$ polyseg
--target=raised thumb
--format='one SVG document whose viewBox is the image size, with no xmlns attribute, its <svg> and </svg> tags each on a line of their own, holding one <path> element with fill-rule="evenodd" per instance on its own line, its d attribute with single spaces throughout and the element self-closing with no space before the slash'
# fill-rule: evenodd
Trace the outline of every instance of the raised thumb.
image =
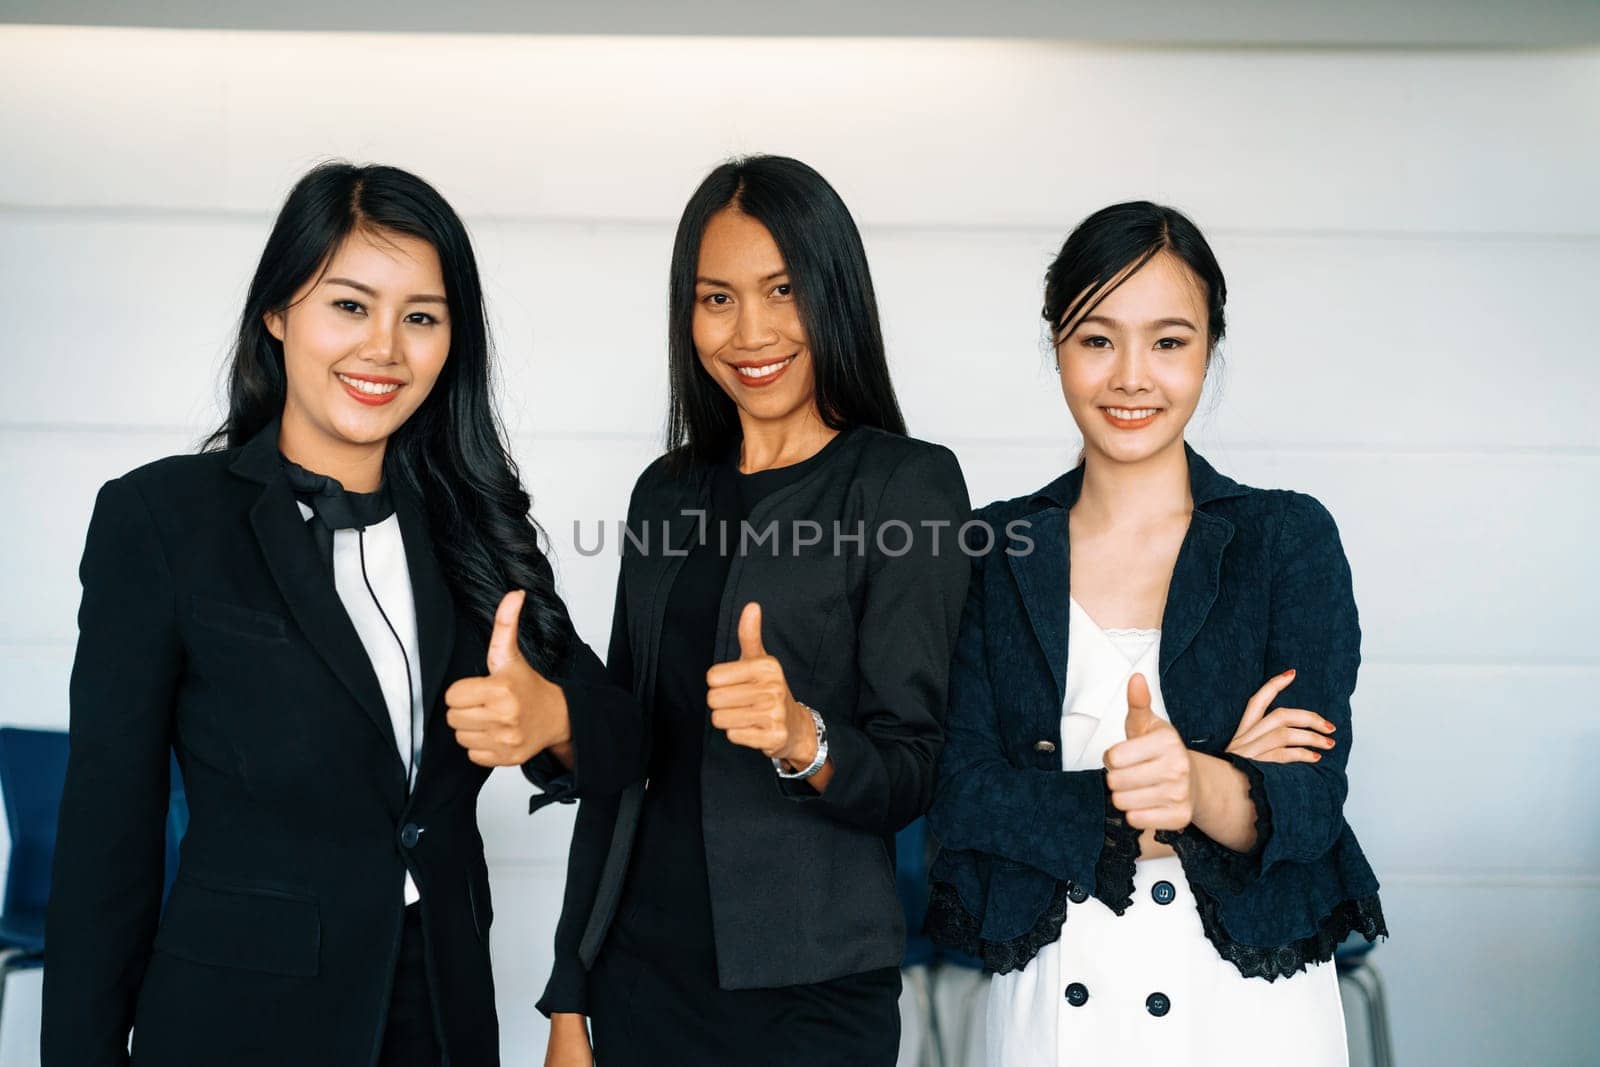
<svg viewBox="0 0 1600 1067">
<path fill-rule="evenodd" d="M 1160 725 L 1161 721 L 1154 713 L 1148 683 L 1142 674 L 1136 673 L 1130 677 L 1127 690 L 1128 713 L 1125 728 L 1126 737 L 1130 739 L 1141 736 Z"/>
<path fill-rule="evenodd" d="M 489 643 L 486 660 L 489 673 L 494 674 L 522 661 L 518 640 L 520 615 L 526 596 L 525 590 L 514 590 L 503 597 L 496 611 L 493 629 Z"/>
<path fill-rule="evenodd" d="M 765 656 L 766 652 L 761 639 L 761 627 L 762 617 L 760 604 L 753 601 L 746 604 L 739 619 L 738 632 L 741 659 L 750 659 Z"/>
</svg>

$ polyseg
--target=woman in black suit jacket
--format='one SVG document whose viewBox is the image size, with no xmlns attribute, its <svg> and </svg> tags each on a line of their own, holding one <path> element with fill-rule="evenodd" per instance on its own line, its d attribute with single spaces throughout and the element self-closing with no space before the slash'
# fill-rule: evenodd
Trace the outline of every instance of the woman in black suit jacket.
<svg viewBox="0 0 1600 1067">
<path fill-rule="evenodd" d="M 632 494 L 608 664 L 647 709 L 648 758 L 607 774 L 638 779 L 619 799 L 585 800 L 577 818 L 553 973 L 539 1008 L 553 1016 L 547 1064 L 590 1064 L 592 1051 L 601 1064 L 894 1064 L 904 926 L 894 884 L 893 835 L 929 805 L 953 644 L 970 565 L 954 542 L 969 507 L 960 468 L 948 449 L 907 438 L 886 367 L 864 252 L 847 208 L 819 174 L 793 159 L 757 157 L 717 167 L 690 200 L 677 233 L 671 275 L 672 451 L 645 470 Z"/>
<path fill-rule="evenodd" d="M 251 285 L 232 365 L 229 420 L 204 453 L 163 459 L 106 484 L 97 501 L 82 562 L 80 636 L 71 684 L 71 755 L 61 811 L 48 924 L 42 1050 L 48 1067 L 128 1064 L 150 1064 L 306 1065 L 499 1063 L 488 941 L 492 908 L 474 805 L 489 767 L 555 756 L 569 764 L 599 730 L 623 748 L 638 735 L 637 708 L 572 631 L 489 404 L 487 335 L 475 262 L 461 220 L 427 183 L 395 168 L 326 164 L 300 180 L 278 217 Z M 172 894 L 159 920 L 169 751 L 177 751 L 191 817 Z M 575 789 L 605 789 L 604 766 L 577 763 Z"/>
</svg>

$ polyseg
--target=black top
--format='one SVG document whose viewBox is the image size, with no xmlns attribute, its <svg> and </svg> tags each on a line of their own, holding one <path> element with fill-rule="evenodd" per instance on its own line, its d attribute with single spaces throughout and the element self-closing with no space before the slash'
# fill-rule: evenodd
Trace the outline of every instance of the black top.
<svg viewBox="0 0 1600 1067">
<path fill-rule="evenodd" d="M 688 670 L 702 681 L 706 665 L 738 656 L 737 617 L 745 603 L 763 605 L 763 645 L 782 662 L 790 690 L 826 720 L 834 772 L 825 792 L 777 777 L 766 755 L 734 744 L 708 726 L 703 691 L 694 696 L 694 718 L 700 723 L 699 798 L 718 983 L 725 991 L 808 985 L 900 964 L 905 925 L 894 885 L 893 834 L 928 808 L 945 712 L 950 659 L 971 564 L 953 541 L 969 512 L 961 469 L 949 449 L 873 428 L 856 427 L 750 508 L 751 541 L 733 553 L 716 610 L 712 654 Z M 661 676 L 670 669 L 662 648 L 673 635 L 668 605 L 712 499 L 716 465 L 694 464 L 673 453 L 651 464 L 633 488 L 628 527 L 648 536 L 648 545 L 624 542 L 608 665 L 615 673 L 622 664 L 651 724 Z M 635 782 L 615 797 L 591 792 L 578 811 L 553 969 L 540 1010 L 585 1012 L 587 977 L 618 914 L 632 874 L 647 864 L 633 861 L 645 799 L 651 737 L 635 765 L 611 756 L 597 732 L 588 751 L 576 740 L 578 768 L 600 761 L 611 781 L 630 774 Z M 572 783 L 543 766 L 530 766 L 529 775 L 547 789 L 546 801 L 565 798 Z"/>
<path fill-rule="evenodd" d="M 635 947 L 661 956 L 676 950 L 712 951 L 713 937 L 701 807 L 702 759 L 709 719 L 706 673 L 716 662 L 717 615 L 733 554 L 739 547 L 740 525 L 763 498 L 805 476 L 835 450 L 847 431 L 834 436 L 819 452 L 796 464 L 745 474 L 738 471 L 737 454 L 714 466 L 704 529 L 672 583 L 665 614 L 652 724 L 653 743 L 637 844 L 619 912 L 619 924 Z"/>
</svg>

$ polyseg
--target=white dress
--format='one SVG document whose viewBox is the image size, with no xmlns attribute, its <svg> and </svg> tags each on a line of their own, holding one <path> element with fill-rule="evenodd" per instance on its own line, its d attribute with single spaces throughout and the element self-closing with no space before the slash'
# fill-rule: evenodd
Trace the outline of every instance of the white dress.
<svg viewBox="0 0 1600 1067">
<path fill-rule="evenodd" d="M 1044 947 L 1023 969 L 992 978 L 987 1023 L 988 1060 L 992 1067 L 1115 1067 L 1120 1064 L 1227 1065 L 1271 1060 L 1306 1067 L 1346 1067 L 1347 1058 L 1344 1022 L 1334 965 L 1317 963 L 1288 979 L 1244 978 L 1206 939 L 1189 885 L 1176 856 L 1138 861 L 1133 904 L 1119 917 L 1096 898 L 1069 904 L 1060 939 Z M 1126 687 L 1132 673 L 1142 673 L 1149 684 L 1155 714 L 1168 719 L 1159 685 L 1159 630 L 1101 630 L 1074 600 L 1070 606 L 1068 671 L 1061 732 L 1062 770 L 1099 769 L 1106 748 L 1125 739 Z"/>
</svg>

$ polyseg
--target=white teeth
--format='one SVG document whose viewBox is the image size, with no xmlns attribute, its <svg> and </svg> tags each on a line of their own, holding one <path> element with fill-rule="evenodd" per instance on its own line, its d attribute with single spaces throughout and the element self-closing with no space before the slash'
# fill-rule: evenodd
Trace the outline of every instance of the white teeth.
<svg viewBox="0 0 1600 1067">
<path fill-rule="evenodd" d="M 342 374 L 336 374 L 341 381 L 363 393 L 371 395 L 384 395 L 394 392 L 400 387 L 398 383 L 379 383 L 356 379 Z"/>
<path fill-rule="evenodd" d="M 1106 411 L 1113 417 L 1121 420 L 1132 421 L 1149 417 L 1158 413 L 1159 409 L 1139 409 L 1107 408 Z"/>
<path fill-rule="evenodd" d="M 779 362 L 774 363 L 759 367 L 735 367 L 736 371 L 742 376 L 749 378 L 761 378 L 769 376 L 786 367 L 795 357 L 791 356 Z"/>
</svg>

